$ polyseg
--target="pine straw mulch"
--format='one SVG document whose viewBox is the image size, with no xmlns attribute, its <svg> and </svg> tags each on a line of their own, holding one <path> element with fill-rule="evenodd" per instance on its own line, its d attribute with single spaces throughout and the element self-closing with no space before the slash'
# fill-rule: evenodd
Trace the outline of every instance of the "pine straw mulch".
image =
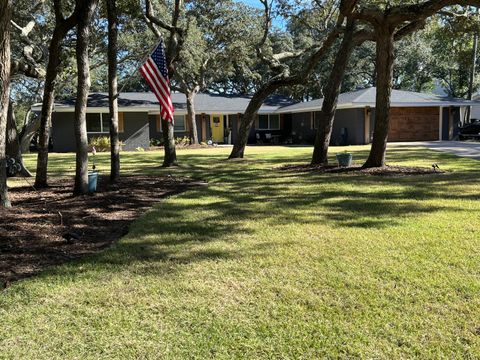
<svg viewBox="0 0 480 360">
<path fill-rule="evenodd" d="M 401 176 L 418 175 L 441 174 L 447 173 L 446 171 L 439 169 L 420 167 L 396 166 L 388 166 L 372 168 L 362 168 L 361 166 L 341 167 L 333 165 L 320 165 L 300 164 L 298 165 L 287 165 L 275 168 L 276 171 L 299 173 L 311 172 L 326 173 L 348 173 L 353 174 L 357 173 L 364 174 L 382 176 Z"/>
<path fill-rule="evenodd" d="M 190 187 L 204 184 L 185 179 L 179 179 L 171 177 L 127 176 L 121 178 L 117 186 L 108 185 L 108 178 L 99 178 L 99 187 L 96 194 L 72 197 L 73 182 L 69 180 L 53 180 L 49 188 L 36 191 L 31 187 L 11 188 L 9 194 L 13 207 L 9 209 L 0 209 L 0 290 L 8 286 L 10 282 L 36 274 L 49 266 L 60 264 L 98 252 L 110 245 L 127 233 L 131 222 L 164 198 L 184 191 Z M 67 240 L 64 235 L 73 233 L 80 239 Z"/>
</svg>

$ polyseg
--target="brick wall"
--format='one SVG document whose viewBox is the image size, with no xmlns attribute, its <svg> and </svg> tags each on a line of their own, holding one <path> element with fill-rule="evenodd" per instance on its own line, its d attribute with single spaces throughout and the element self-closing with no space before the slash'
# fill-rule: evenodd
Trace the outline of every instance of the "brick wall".
<svg viewBox="0 0 480 360">
<path fill-rule="evenodd" d="M 412 107 L 410 108 L 392 108 L 391 111 L 390 127 L 388 141 L 426 141 L 439 140 L 439 107 Z"/>
</svg>

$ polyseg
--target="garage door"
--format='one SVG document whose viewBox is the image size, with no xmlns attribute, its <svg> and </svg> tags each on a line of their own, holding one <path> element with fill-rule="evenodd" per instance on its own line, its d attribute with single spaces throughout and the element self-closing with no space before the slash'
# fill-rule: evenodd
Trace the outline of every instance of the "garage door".
<svg viewBox="0 0 480 360">
<path fill-rule="evenodd" d="M 428 141 L 439 140 L 439 107 L 420 107 L 418 108 L 392 108 L 391 112 L 389 136 L 388 141 Z"/>
</svg>

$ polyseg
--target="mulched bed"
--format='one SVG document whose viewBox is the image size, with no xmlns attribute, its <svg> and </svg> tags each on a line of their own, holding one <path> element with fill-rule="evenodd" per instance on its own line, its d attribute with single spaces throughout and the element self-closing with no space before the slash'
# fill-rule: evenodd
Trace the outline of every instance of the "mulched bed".
<svg viewBox="0 0 480 360">
<path fill-rule="evenodd" d="M 284 172 L 296 172 L 300 173 L 305 172 L 334 173 L 357 173 L 381 176 L 400 176 L 417 175 L 440 174 L 447 173 L 445 171 L 438 169 L 418 167 L 396 166 L 388 166 L 373 168 L 369 168 L 365 169 L 360 166 L 344 167 L 340 167 L 332 165 L 327 166 L 319 165 L 301 164 L 299 165 L 288 165 L 276 168 L 276 170 Z"/>
<path fill-rule="evenodd" d="M 151 207 L 161 199 L 184 191 L 190 187 L 200 185 L 189 180 L 170 177 L 129 176 L 121 178 L 118 184 L 114 186 L 108 185 L 108 178 L 100 178 L 98 191 L 94 194 L 72 197 L 73 182 L 69 180 L 51 182 L 50 188 L 36 191 L 30 186 L 10 189 L 10 197 L 13 207 L 7 210 L 0 208 L 0 290 L 11 282 L 37 273 L 49 266 L 64 263 L 97 252 L 107 247 L 127 233 L 130 223 Z M 66 240 L 72 233 L 77 239 Z"/>
</svg>

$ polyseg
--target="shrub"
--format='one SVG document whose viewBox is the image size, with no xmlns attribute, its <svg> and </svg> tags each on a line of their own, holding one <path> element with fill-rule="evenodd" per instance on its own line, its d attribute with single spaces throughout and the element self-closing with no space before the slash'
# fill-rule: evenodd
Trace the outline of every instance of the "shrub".
<svg viewBox="0 0 480 360">
<path fill-rule="evenodd" d="M 185 147 L 190 145 L 190 138 L 186 136 L 182 137 L 177 137 L 175 140 L 176 145 L 180 147 Z"/>
<path fill-rule="evenodd" d="M 181 147 L 188 147 L 190 144 L 190 138 L 187 136 L 183 136 L 185 137 L 179 137 L 175 138 L 175 142 L 176 146 Z M 150 146 L 153 147 L 163 146 L 164 145 L 164 141 L 162 137 L 162 139 L 156 139 L 152 138 L 151 140 L 150 138 Z"/>
<path fill-rule="evenodd" d="M 163 146 L 163 138 L 161 139 L 157 139 L 154 138 L 150 139 L 150 146 L 153 147 Z"/>
<path fill-rule="evenodd" d="M 95 147 L 96 151 L 99 152 L 105 152 L 110 150 L 110 138 L 106 136 L 98 136 L 100 137 L 95 137 L 91 138 L 90 143 L 90 147 Z"/>
</svg>

